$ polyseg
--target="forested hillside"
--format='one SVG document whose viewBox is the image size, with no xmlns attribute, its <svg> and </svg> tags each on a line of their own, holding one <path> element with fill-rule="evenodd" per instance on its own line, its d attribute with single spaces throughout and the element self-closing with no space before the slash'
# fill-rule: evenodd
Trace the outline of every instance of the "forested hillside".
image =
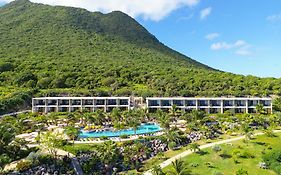
<svg viewBox="0 0 281 175">
<path fill-rule="evenodd" d="M 281 83 L 280 79 L 236 75 L 215 70 L 181 54 L 165 46 L 132 18 L 121 12 L 114 12 L 107 14 L 89 12 L 83 9 L 64 7 L 56 7 L 32 3 L 26 0 L 17 0 L 0 8 L 0 83 L 1 89 L 0 113 L 12 109 L 15 104 L 20 104 L 34 94 L 38 96 L 47 94 L 52 95 L 65 95 L 69 94 L 80 95 L 124 95 L 147 96 L 221 96 L 225 95 L 242 96 L 250 95 L 257 96 L 266 96 L 272 94 L 281 95 Z"/>
</svg>

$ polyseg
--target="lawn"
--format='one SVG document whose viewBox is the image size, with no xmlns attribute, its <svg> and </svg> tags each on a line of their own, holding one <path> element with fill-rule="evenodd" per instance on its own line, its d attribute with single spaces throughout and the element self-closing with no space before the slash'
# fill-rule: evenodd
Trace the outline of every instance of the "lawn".
<svg viewBox="0 0 281 175">
<path fill-rule="evenodd" d="M 262 154 L 272 148 L 281 146 L 280 139 L 281 133 L 277 133 L 275 137 L 268 137 L 264 135 L 256 137 L 247 143 L 243 141 L 238 141 L 228 144 L 220 145 L 222 151 L 216 152 L 211 148 L 206 149 L 201 152 L 201 154 L 195 153 L 186 157 L 182 159 L 186 164 L 189 170 L 191 170 L 192 174 L 205 175 L 212 175 L 216 173 L 214 172 L 219 172 L 225 175 L 235 175 L 238 170 L 242 168 L 247 171 L 249 175 L 272 175 L 277 174 L 270 170 L 266 170 L 259 168 L 259 163 L 262 162 Z M 171 165 L 163 169 L 166 172 L 171 169 Z M 238 163 L 235 163 L 235 158 Z"/>
</svg>

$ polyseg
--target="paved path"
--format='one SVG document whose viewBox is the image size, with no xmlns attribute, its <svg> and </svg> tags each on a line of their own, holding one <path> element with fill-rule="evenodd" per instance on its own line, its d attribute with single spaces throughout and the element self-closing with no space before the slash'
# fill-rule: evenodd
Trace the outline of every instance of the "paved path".
<svg viewBox="0 0 281 175">
<path fill-rule="evenodd" d="M 183 152 L 165 161 L 160 164 L 160 166 L 162 169 L 173 163 L 175 160 L 180 159 L 189 155 L 193 153 L 191 150 L 187 150 Z M 241 137 L 237 137 L 229 139 L 216 142 L 203 145 L 198 148 L 203 149 L 215 146 L 215 145 L 219 145 L 236 141 L 241 140 L 245 138 L 245 136 L 239 136 Z M 152 175 L 152 171 L 150 170 L 146 172 L 145 171 L 144 175 Z M 253 135 L 255 136 L 262 135 L 265 133 L 257 133 Z M 275 133 L 280 132 L 281 132 L 281 130 L 276 130 Z"/>
<path fill-rule="evenodd" d="M 0 118 L 8 116 L 18 115 L 18 114 L 31 112 L 31 110 L 26 110 L 22 111 L 11 113 L 6 114 L 2 115 L 0 115 Z"/>
</svg>

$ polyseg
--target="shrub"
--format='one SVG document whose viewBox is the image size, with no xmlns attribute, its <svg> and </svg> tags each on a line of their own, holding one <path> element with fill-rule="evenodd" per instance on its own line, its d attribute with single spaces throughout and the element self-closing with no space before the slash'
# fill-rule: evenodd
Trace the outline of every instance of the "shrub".
<svg viewBox="0 0 281 175">
<path fill-rule="evenodd" d="M 253 158 L 256 156 L 254 155 L 248 151 L 245 151 L 243 152 L 238 156 L 241 158 L 247 158 L 245 159 Z"/>
<path fill-rule="evenodd" d="M 176 147 L 176 143 L 174 142 L 170 142 L 168 145 L 169 149 L 174 149 Z"/>
<path fill-rule="evenodd" d="M 21 161 L 16 165 L 16 169 L 20 172 L 23 172 L 31 168 L 32 164 L 32 162 L 28 161 Z"/>
<path fill-rule="evenodd" d="M 216 145 L 212 147 L 212 150 L 216 152 L 220 152 L 222 150 L 221 146 L 217 145 Z"/>
<path fill-rule="evenodd" d="M 242 168 L 240 169 L 236 172 L 236 175 L 248 175 L 248 172 Z"/>
<path fill-rule="evenodd" d="M 107 136 L 103 136 L 99 138 L 102 140 L 107 140 L 109 138 Z"/>
<path fill-rule="evenodd" d="M 281 158 L 281 150 L 279 149 L 275 149 L 273 150 L 272 150 L 262 156 L 262 157 L 264 161 L 269 167 L 270 169 L 274 170 L 277 174 L 281 174 L 281 164 L 280 166 Z"/>
<path fill-rule="evenodd" d="M 121 140 L 122 139 L 124 139 L 128 138 L 128 135 L 120 135 Z"/>
</svg>

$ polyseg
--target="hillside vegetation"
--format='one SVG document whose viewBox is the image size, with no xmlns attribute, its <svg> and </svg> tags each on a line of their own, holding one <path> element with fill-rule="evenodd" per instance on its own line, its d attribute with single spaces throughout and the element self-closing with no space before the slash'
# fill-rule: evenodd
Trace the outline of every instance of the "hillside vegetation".
<svg viewBox="0 0 281 175">
<path fill-rule="evenodd" d="M 0 8 L 0 85 L 2 90 L 0 105 L 0 113 L 9 109 L 7 103 L 14 96 L 10 94 L 24 91 L 28 94 L 45 95 L 124 95 L 149 96 L 221 96 L 225 95 L 240 96 L 252 95 L 257 96 L 266 96 L 272 94 L 281 95 L 281 80 L 272 78 L 261 78 L 249 76 L 236 75 L 215 70 L 175 51 L 165 46 L 132 18 L 121 12 L 114 12 L 107 14 L 89 12 L 83 9 L 52 6 L 32 3 L 26 0 L 17 0 Z"/>
</svg>

